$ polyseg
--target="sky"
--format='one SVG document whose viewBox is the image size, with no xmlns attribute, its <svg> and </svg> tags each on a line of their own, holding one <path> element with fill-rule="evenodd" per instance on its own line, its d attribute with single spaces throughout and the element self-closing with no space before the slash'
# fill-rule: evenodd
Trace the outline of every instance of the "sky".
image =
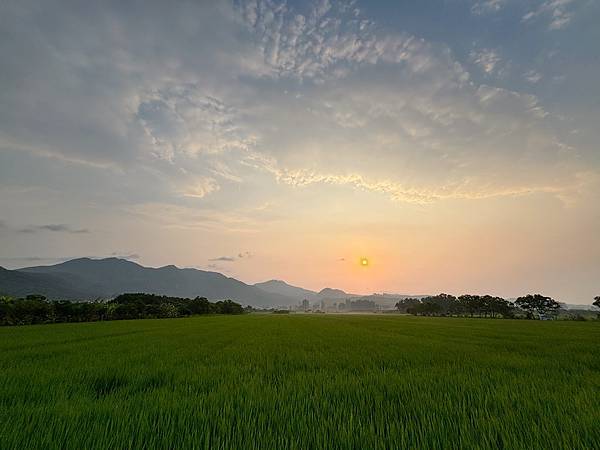
<svg viewBox="0 0 600 450">
<path fill-rule="evenodd" d="M 327 286 L 360 293 L 485 293 L 510 297 L 539 292 L 565 302 L 589 304 L 600 291 L 600 2 L 594 0 L 284 1 L 279 0 L 92 2 L 7 0 L 0 7 L 0 265 L 9 268 L 54 263 L 77 257 L 123 257 L 147 266 L 175 265 L 215 271 L 251 283 L 275 278 L 316 290 Z"/>
</svg>

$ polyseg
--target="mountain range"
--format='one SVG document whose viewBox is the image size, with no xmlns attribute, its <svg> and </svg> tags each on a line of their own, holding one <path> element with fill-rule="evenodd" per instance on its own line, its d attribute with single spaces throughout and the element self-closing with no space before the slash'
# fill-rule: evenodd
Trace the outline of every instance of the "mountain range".
<svg viewBox="0 0 600 450">
<path fill-rule="evenodd" d="M 281 280 L 271 280 L 269 281 L 254 284 L 254 286 L 271 293 L 295 299 L 295 304 L 305 299 L 312 303 L 318 301 L 328 299 L 326 300 L 343 299 L 358 296 L 355 294 L 349 294 L 342 290 L 329 288 L 325 288 L 318 292 L 291 285 Z"/>
<path fill-rule="evenodd" d="M 317 292 L 289 285 L 282 281 L 274 280 L 250 285 L 216 272 L 206 271 L 190 268 L 178 268 L 172 265 L 157 268 L 145 267 L 127 260 L 116 258 L 95 259 L 87 258 L 80 258 L 54 265 L 30 267 L 13 270 L 0 268 L 0 294 L 15 296 L 24 296 L 30 294 L 41 294 L 51 299 L 84 300 L 106 299 L 128 292 L 140 292 L 183 297 L 191 297 L 202 296 L 212 300 L 231 299 L 244 304 L 261 307 L 293 305 L 306 298 L 312 303 L 323 299 L 346 298 L 353 295 L 340 290 L 327 288 Z"/>
</svg>

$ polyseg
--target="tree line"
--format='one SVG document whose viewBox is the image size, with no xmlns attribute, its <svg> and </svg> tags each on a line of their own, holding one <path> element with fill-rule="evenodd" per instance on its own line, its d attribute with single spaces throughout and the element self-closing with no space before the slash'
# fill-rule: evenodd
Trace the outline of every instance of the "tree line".
<svg viewBox="0 0 600 450">
<path fill-rule="evenodd" d="M 87 322 L 109 320 L 186 317 L 194 315 L 213 314 L 242 314 L 245 310 L 241 305 L 231 300 L 212 302 L 203 297 L 189 298 L 172 297 L 138 293 L 126 293 L 108 301 L 85 302 L 71 301 L 49 301 L 46 297 L 39 295 L 29 295 L 24 298 L 15 298 L 0 296 L 0 325 L 21 325 L 70 322 Z"/>
<path fill-rule="evenodd" d="M 556 317 L 561 308 L 561 304 L 550 297 L 546 297 L 539 294 L 531 294 L 517 298 L 513 303 L 503 298 L 487 295 L 462 295 L 458 297 L 443 293 L 438 295 L 421 298 L 406 298 L 396 303 L 396 308 L 401 312 L 417 315 L 436 316 L 460 316 L 502 318 L 524 317 L 530 319 L 540 319 Z M 600 307 L 600 297 L 596 297 L 594 305 Z"/>
</svg>

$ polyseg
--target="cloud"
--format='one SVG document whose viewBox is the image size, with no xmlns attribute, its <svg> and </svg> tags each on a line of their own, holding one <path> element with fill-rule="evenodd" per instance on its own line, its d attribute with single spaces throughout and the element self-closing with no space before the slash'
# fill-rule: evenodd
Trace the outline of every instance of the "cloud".
<svg viewBox="0 0 600 450">
<path fill-rule="evenodd" d="M 228 207 L 224 211 L 217 207 L 206 207 L 178 205 L 173 203 L 153 202 L 148 202 L 135 205 L 121 212 L 131 214 L 141 220 L 153 221 L 162 226 L 173 229 L 205 230 L 215 232 L 238 233 L 254 233 L 262 229 L 272 221 L 277 220 L 263 215 L 258 215 L 250 209 Z"/>
<path fill-rule="evenodd" d="M 478 1 L 473 4 L 471 8 L 471 13 L 475 15 L 484 15 L 496 13 L 503 9 L 506 6 L 507 0 L 486 0 L 484 1 Z"/>
<path fill-rule="evenodd" d="M 473 50 L 470 53 L 470 60 L 480 68 L 486 75 L 490 75 L 503 72 L 499 68 L 502 60 L 497 50 L 484 48 L 483 49 Z"/>
<path fill-rule="evenodd" d="M 535 84 L 539 82 L 543 77 L 542 75 L 534 70 L 529 70 L 523 74 L 524 78 L 529 82 L 533 84 Z"/>
<path fill-rule="evenodd" d="M 177 153 L 191 154 L 199 150 L 214 151 L 229 146 L 218 139 L 221 132 L 227 134 L 226 112 L 213 95 L 242 72 L 253 72 L 252 51 L 239 37 L 237 16 L 228 2 L 203 2 L 168 9 L 157 3 L 149 4 L 142 10 L 127 7 L 117 10 L 106 5 L 92 8 L 72 8 L 65 14 L 66 5 L 51 0 L 41 7 L 28 7 L 26 2 L 18 6 L 8 5 L 3 12 L 2 31 L 9 45 L 0 48 L 0 57 L 7 63 L 2 82 L 15 87 L 3 90 L 0 117 L 0 148 L 34 153 L 101 168 L 109 167 L 116 171 L 132 171 L 141 166 L 169 172 L 159 161 L 174 161 Z M 191 92 L 202 79 L 201 95 Z M 23 29 L 29 30 L 25 36 L 20 35 Z"/>
<path fill-rule="evenodd" d="M 173 162 L 180 153 L 191 156 L 202 154 L 216 154 L 236 150 L 244 150 L 253 144 L 252 138 L 239 128 L 238 121 L 239 111 L 212 95 L 207 94 L 198 83 L 188 84 L 169 84 L 162 88 L 144 93 L 137 108 L 136 116 L 148 139 L 154 156 Z"/>
<path fill-rule="evenodd" d="M 137 253 L 116 252 L 112 252 L 109 256 L 114 257 L 121 259 L 130 260 L 138 260 L 142 257 Z"/>
<path fill-rule="evenodd" d="M 217 261 L 228 262 L 232 262 L 236 260 L 236 258 L 234 257 L 222 256 L 220 257 L 209 259 L 209 261 Z"/>
<path fill-rule="evenodd" d="M 285 1 L 243 0 L 236 2 L 201 2 L 175 8 L 152 3 L 141 11 L 100 6 L 71 9 L 68 14 L 51 1 L 38 8 L 8 9 L 3 28 L 11 45 L 0 47 L 2 61 L 8 61 L 5 77 L 13 88 L 2 93 L 0 116 L 0 148 L 47 155 L 96 167 L 110 167 L 136 204 L 125 209 L 139 215 L 154 211 L 154 219 L 168 226 L 244 232 L 259 230 L 265 218 L 241 209 L 248 198 L 264 204 L 261 195 L 282 185 L 298 188 L 314 185 L 338 186 L 378 193 L 396 201 L 428 203 L 449 198 L 479 198 L 570 185 L 577 170 L 577 146 L 571 144 L 568 130 L 544 109 L 542 102 L 528 94 L 478 85 L 448 45 L 431 42 L 406 32 L 389 30 L 347 2 L 319 1 L 299 7 Z M 482 70 L 488 84 L 506 73 L 509 58 L 496 48 L 478 47 L 472 50 L 469 60 Z M 481 12 L 502 9 L 504 1 L 482 1 L 474 9 Z M 166 217 L 159 205 L 174 213 L 180 221 Z M 576 148 L 566 155 L 559 143 Z"/>
<path fill-rule="evenodd" d="M 19 229 L 19 232 L 24 233 L 34 233 L 42 231 L 48 231 L 62 233 L 81 234 L 91 232 L 87 229 L 75 229 L 70 226 L 66 224 L 46 224 L 44 225 L 40 225 L 30 226 L 23 228 Z"/>
<path fill-rule="evenodd" d="M 350 7 L 348 3 L 340 2 L 318 1 L 311 3 L 308 13 L 304 15 L 297 12 L 286 3 L 268 0 L 250 0 L 240 2 L 241 14 L 249 28 L 253 31 L 266 63 L 274 77 L 294 77 L 300 79 L 310 79 L 318 82 L 345 77 L 353 68 L 366 64 L 389 63 L 396 64 L 405 62 L 416 71 L 426 70 L 429 63 L 420 50 L 427 45 L 423 41 L 407 34 L 399 34 L 378 37 L 376 24 L 360 14 L 358 9 Z"/>
<path fill-rule="evenodd" d="M 571 21 L 573 17 L 573 12 L 569 10 L 570 6 L 573 2 L 573 0 L 548 0 L 541 3 L 538 7 L 527 12 L 522 18 L 522 22 L 529 22 L 542 17 L 548 19 L 548 30 L 558 30 L 566 27 Z"/>
<path fill-rule="evenodd" d="M 474 187 L 484 183 L 476 177 L 466 178 L 454 183 L 432 189 L 420 188 L 411 188 L 390 180 L 369 180 L 358 174 L 340 175 L 299 171 L 294 173 L 283 173 L 279 180 L 284 183 L 299 187 L 304 187 L 314 184 L 323 184 L 343 186 L 349 186 L 360 190 L 388 195 L 391 200 L 420 204 L 429 204 L 440 200 L 453 199 L 479 200 L 488 198 L 508 196 L 520 196 L 537 193 L 561 194 L 566 188 L 563 184 L 533 184 L 527 185 L 499 187 L 489 186 L 485 188 Z"/>
<path fill-rule="evenodd" d="M 233 262 L 240 259 L 249 258 L 253 256 L 254 255 L 250 252 L 246 251 L 247 252 L 241 252 L 236 255 L 238 256 L 222 256 L 215 258 L 209 259 L 209 261 L 218 262 Z"/>
<path fill-rule="evenodd" d="M 220 188 L 216 181 L 212 178 L 200 178 L 191 185 L 186 187 L 184 191 L 182 191 L 182 195 L 186 197 L 198 198 L 202 198 L 211 193 L 216 191 Z"/>
</svg>

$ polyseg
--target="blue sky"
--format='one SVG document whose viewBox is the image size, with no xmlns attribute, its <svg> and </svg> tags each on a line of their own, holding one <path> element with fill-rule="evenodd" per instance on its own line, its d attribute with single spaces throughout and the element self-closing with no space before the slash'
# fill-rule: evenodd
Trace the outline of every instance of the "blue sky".
<svg viewBox="0 0 600 450">
<path fill-rule="evenodd" d="M 587 0 L 460 0 L 408 2 L 239 0 L 234 2 L 116 2 L 81 6 L 60 2 L 5 2 L 0 8 L 0 210 L 0 264 L 10 268 L 80 256 L 128 256 L 148 265 L 176 264 L 220 271 L 249 282 L 278 277 L 314 289 L 327 285 L 363 292 L 483 292 L 509 296 L 537 290 L 570 302 L 590 303 L 600 286 L 600 198 L 600 100 L 599 2 Z M 371 258 L 368 272 L 357 266 L 361 256 Z"/>
</svg>

